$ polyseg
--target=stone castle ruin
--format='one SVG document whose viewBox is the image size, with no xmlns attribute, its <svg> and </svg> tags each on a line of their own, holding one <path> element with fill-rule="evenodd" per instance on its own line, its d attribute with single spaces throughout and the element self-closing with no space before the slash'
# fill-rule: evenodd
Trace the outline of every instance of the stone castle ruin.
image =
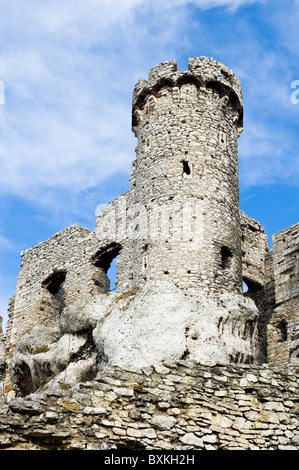
<svg viewBox="0 0 299 470">
<path fill-rule="evenodd" d="M 0 372 L 3 384 L 3 400 L 34 395 L 46 386 L 48 393 L 56 391 L 62 382 L 71 388 L 81 383 L 91 382 L 110 368 L 119 367 L 142 370 L 153 367 L 162 371 L 165 363 L 198 364 L 210 371 L 217 364 L 227 367 L 258 368 L 265 364 L 273 370 L 299 366 L 299 223 L 273 236 L 273 247 L 269 252 L 266 232 L 259 223 L 239 209 L 238 138 L 243 130 L 243 106 L 241 85 L 236 75 L 224 65 L 209 57 L 189 58 L 189 71 L 178 71 L 176 60 L 163 63 L 151 69 L 147 80 L 140 79 L 134 88 L 132 108 L 132 129 L 137 139 L 136 158 L 132 163 L 131 188 L 98 213 L 94 232 L 75 224 L 56 234 L 48 240 L 23 252 L 15 296 L 10 300 L 9 315 L 6 336 L 0 336 Z M 116 292 L 110 290 L 108 271 L 115 257 L 117 261 Z"/>
</svg>

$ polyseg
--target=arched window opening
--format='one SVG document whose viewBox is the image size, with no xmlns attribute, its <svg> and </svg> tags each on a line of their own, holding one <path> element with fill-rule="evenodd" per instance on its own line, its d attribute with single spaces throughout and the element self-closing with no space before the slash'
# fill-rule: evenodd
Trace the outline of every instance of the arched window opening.
<svg viewBox="0 0 299 470">
<path fill-rule="evenodd" d="M 117 269 L 116 267 L 117 259 L 122 248 L 121 244 L 115 243 L 111 243 L 110 245 L 106 246 L 101 249 L 94 255 L 90 261 L 93 263 L 96 268 L 99 268 L 100 274 L 99 279 L 95 280 L 95 283 L 103 288 L 106 292 L 110 290 L 115 290 L 116 288 Z"/>
<path fill-rule="evenodd" d="M 50 301 L 47 307 L 47 311 L 50 316 L 62 313 L 65 303 L 65 295 L 63 287 L 64 283 L 66 279 L 67 271 L 65 270 L 56 270 L 48 276 L 41 284 L 48 294 L 46 296 Z M 42 305 L 40 310 L 44 310 L 44 305 Z M 43 302 L 45 299 L 43 295 Z M 48 297 L 50 293 L 50 298 Z"/>
<path fill-rule="evenodd" d="M 42 286 L 46 288 L 52 295 L 56 296 L 58 293 L 62 285 L 65 281 L 67 272 L 65 271 L 67 270 L 56 270 L 42 282 Z"/>
</svg>

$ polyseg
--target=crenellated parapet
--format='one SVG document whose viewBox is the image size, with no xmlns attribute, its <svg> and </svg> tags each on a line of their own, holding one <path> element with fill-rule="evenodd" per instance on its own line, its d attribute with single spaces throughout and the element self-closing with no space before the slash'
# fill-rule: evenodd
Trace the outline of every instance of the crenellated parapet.
<svg viewBox="0 0 299 470">
<path fill-rule="evenodd" d="M 148 80 L 140 79 L 134 89 L 133 96 L 132 127 L 134 131 L 146 108 L 149 100 L 153 100 L 160 96 L 162 88 L 166 86 L 172 88 L 174 99 L 178 93 L 180 88 L 183 84 L 190 83 L 195 84 L 198 90 L 198 100 L 200 101 L 203 94 L 210 90 L 215 90 L 219 95 L 221 99 L 221 106 L 223 107 L 229 104 L 234 108 L 236 125 L 241 133 L 243 125 L 243 104 L 241 83 L 235 73 L 223 64 L 211 58 L 201 57 L 189 58 L 189 71 L 178 71 L 177 61 L 173 60 L 167 61 L 154 67 L 149 71 Z"/>
</svg>

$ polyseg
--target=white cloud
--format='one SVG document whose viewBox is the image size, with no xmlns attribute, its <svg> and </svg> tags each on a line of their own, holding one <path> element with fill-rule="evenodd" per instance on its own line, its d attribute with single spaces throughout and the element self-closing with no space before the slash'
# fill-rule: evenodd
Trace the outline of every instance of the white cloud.
<svg viewBox="0 0 299 470">
<path fill-rule="evenodd" d="M 0 26 L 4 40 L 4 51 L 0 57 L 0 79 L 4 81 L 6 97 L 2 112 L 0 131 L 0 190 L 42 201 L 45 193 L 49 197 L 49 188 L 53 187 L 53 199 L 58 188 L 77 193 L 100 184 L 106 178 L 118 172 L 129 173 L 134 154 L 135 141 L 130 129 L 131 97 L 132 88 L 140 76 L 146 77 L 148 69 L 161 61 L 174 58 L 184 45 L 186 50 L 191 48 L 193 39 L 186 34 L 188 23 L 187 6 L 192 5 L 202 9 L 223 7 L 234 10 L 244 5 L 260 3 L 264 0 L 153 0 L 149 2 L 145 0 L 68 0 L 61 2 L 54 0 L 28 0 L 24 2 L 13 0 L 2 4 L 4 22 Z M 276 66 L 274 54 L 263 57 L 264 50 L 250 30 L 245 29 L 239 45 L 230 44 L 232 61 L 238 65 L 248 84 L 248 99 L 254 99 L 253 92 L 257 85 L 247 80 L 255 67 L 255 77 L 259 76 L 258 95 L 280 105 L 287 99 L 279 90 L 278 75 L 272 73 Z M 242 63 L 242 47 L 249 38 L 252 43 L 246 50 L 252 52 L 255 63 L 246 55 Z M 208 33 L 208 25 L 203 26 L 199 18 L 196 26 L 199 37 Z M 266 155 L 272 148 L 264 142 L 262 148 Z M 214 43 L 220 52 L 219 41 Z M 227 43 L 223 43 L 223 50 L 227 49 Z M 215 38 L 209 36 L 212 44 Z"/>
<path fill-rule="evenodd" d="M 17 248 L 12 241 L 7 238 L 0 233 L 0 251 L 1 249 L 10 250 L 15 250 Z"/>
</svg>

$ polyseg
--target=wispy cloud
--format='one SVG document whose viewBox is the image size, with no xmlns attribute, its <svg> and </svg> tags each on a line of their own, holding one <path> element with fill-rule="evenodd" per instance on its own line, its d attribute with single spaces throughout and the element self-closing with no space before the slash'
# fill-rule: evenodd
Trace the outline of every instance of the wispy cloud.
<svg viewBox="0 0 299 470">
<path fill-rule="evenodd" d="M 17 248 L 13 242 L 9 239 L 4 236 L 0 233 L 0 250 L 15 250 Z"/>
<path fill-rule="evenodd" d="M 45 186 L 66 187 L 79 191 L 100 183 L 105 178 L 118 171 L 127 173 L 130 162 L 134 157 L 134 139 L 130 133 L 130 89 L 134 84 L 133 80 L 146 67 L 154 65 L 157 59 L 165 60 L 167 54 L 175 54 L 179 44 L 184 43 L 184 30 L 186 25 L 183 8 L 190 4 L 205 9 L 217 6 L 236 8 L 251 3 L 255 0 L 183 0 L 161 1 L 130 0 L 121 2 L 114 0 L 87 0 L 83 2 L 76 0 L 61 2 L 55 0 L 40 2 L 30 0 L 21 3 L 15 0 L 2 5 L 3 22 L 0 29 L 5 40 L 0 62 L 1 77 L 6 86 L 6 98 L 4 122 L 0 130 L 0 165 L 3 170 L 0 175 L 1 190 L 29 197 L 38 197 Z M 149 15 L 139 20 L 146 10 Z"/>
</svg>

